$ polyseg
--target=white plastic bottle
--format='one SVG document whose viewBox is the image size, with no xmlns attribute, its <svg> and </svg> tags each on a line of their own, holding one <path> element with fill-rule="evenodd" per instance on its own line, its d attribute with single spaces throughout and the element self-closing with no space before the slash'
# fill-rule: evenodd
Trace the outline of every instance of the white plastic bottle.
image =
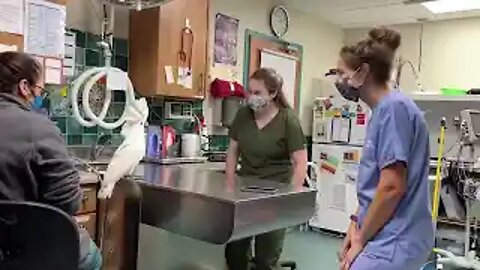
<svg viewBox="0 0 480 270">
<path fill-rule="evenodd" d="M 204 153 L 209 151 L 209 145 L 208 130 L 205 122 L 205 118 L 203 118 L 201 122 L 200 135 L 201 147 Z"/>
</svg>

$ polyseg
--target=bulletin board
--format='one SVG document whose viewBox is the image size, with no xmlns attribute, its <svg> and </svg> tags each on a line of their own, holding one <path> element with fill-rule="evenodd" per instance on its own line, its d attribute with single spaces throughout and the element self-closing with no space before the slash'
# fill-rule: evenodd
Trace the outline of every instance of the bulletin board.
<svg viewBox="0 0 480 270">
<path fill-rule="evenodd" d="M 12 45 L 16 46 L 18 51 L 23 51 L 24 47 L 24 38 L 23 34 L 5 32 L 0 29 L 0 44 L 7 45 L 11 46 Z M 20 2 L 24 4 L 25 2 L 22 0 L 0 0 L 0 5 L 1 5 L 3 1 L 3 4 L 12 3 L 18 3 Z M 68 0 L 48 0 L 46 1 L 65 6 L 67 4 Z M 23 18 L 18 18 L 18 20 L 23 20 Z"/>
<path fill-rule="evenodd" d="M 65 50 L 64 38 L 65 20 L 65 6 L 68 0 L 47 0 L 43 1 L 35 0 L 0 0 L 0 52 L 13 50 L 21 52 L 26 51 L 32 55 L 42 64 L 44 72 L 44 81 L 48 84 L 62 84 L 64 79 L 63 72 L 63 58 Z M 56 15 L 62 19 L 51 19 L 58 17 L 52 16 L 51 11 L 47 14 L 43 12 L 46 6 L 48 10 L 58 11 Z M 30 7 L 35 7 L 37 10 L 29 10 Z M 37 39 L 46 42 L 33 42 Z M 50 46 L 41 47 L 40 44 L 44 45 L 44 43 Z M 51 33 L 57 30 L 56 36 Z M 37 31 L 32 31 L 32 29 L 40 29 Z M 56 47 L 52 50 L 52 44 Z M 54 53 L 47 53 L 50 51 L 54 51 Z M 27 44 L 31 49 L 26 48 Z M 41 31 L 43 29 L 47 32 Z"/>
<path fill-rule="evenodd" d="M 244 78 L 244 86 L 248 86 L 250 76 L 259 68 L 264 67 L 274 68 L 283 78 L 284 82 L 283 91 L 291 107 L 298 113 L 301 89 L 302 64 L 303 58 L 303 46 L 285 41 L 269 35 L 259 33 L 251 30 L 247 30 L 245 36 Z"/>
</svg>

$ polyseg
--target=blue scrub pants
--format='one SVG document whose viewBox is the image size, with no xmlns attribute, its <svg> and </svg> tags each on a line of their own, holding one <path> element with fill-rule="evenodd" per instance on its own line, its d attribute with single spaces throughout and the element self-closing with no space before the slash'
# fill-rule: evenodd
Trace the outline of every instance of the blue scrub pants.
<svg viewBox="0 0 480 270">
<path fill-rule="evenodd" d="M 79 267 L 80 270 L 100 270 L 102 266 L 102 258 L 100 250 L 98 248 L 92 239 L 90 242 L 90 249 L 88 253 L 85 258 L 81 258 L 80 260 Z"/>
<path fill-rule="evenodd" d="M 354 262 L 350 268 L 350 270 L 416 270 L 420 270 L 424 266 L 428 259 L 431 251 L 426 251 L 428 252 L 414 254 L 410 251 L 404 245 L 397 244 L 395 251 L 391 259 L 389 259 L 377 256 L 365 251 L 360 254 Z"/>
</svg>

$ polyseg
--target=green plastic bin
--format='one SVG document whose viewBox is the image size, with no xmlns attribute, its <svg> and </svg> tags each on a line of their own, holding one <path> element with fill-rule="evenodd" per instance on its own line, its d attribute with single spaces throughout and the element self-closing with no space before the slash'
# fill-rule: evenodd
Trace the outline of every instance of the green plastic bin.
<svg viewBox="0 0 480 270">
<path fill-rule="evenodd" d="M 466 95 L 468 90 L 464 89 L 454 88 L 443 88 L 441 89 L 442 95 L 449 96 L 461 96 Z"/>
</svg>

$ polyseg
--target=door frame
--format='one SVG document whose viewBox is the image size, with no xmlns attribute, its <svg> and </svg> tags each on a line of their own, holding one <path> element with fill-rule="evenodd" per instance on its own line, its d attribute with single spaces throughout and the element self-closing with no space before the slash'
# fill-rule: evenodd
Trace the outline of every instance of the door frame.
<svg viewBox="0 0 480 270">
<path fill-rule="evenodd" d="M 252 39 L 261 39 L 267 41 L 276 43 L 281 46 L 291 48 L 297 52 L 298 52 L 299 66 L 300 70 L 299 75 L 297 79 L 296 86 L 295 101 L 294 108 L 292 108 L 296 113 L 300 113 L 301 90 L 303 75 L 303 46 L 299 44 L 290 42 L 276 37 L 271 35 L 258 32 L 250 29 L 245 29 L 244 51 L 243 76 L 243 84 L 246 90 L 248 86 L 250 74 L 251 47 L 250 45 Z"/>
</svg>

